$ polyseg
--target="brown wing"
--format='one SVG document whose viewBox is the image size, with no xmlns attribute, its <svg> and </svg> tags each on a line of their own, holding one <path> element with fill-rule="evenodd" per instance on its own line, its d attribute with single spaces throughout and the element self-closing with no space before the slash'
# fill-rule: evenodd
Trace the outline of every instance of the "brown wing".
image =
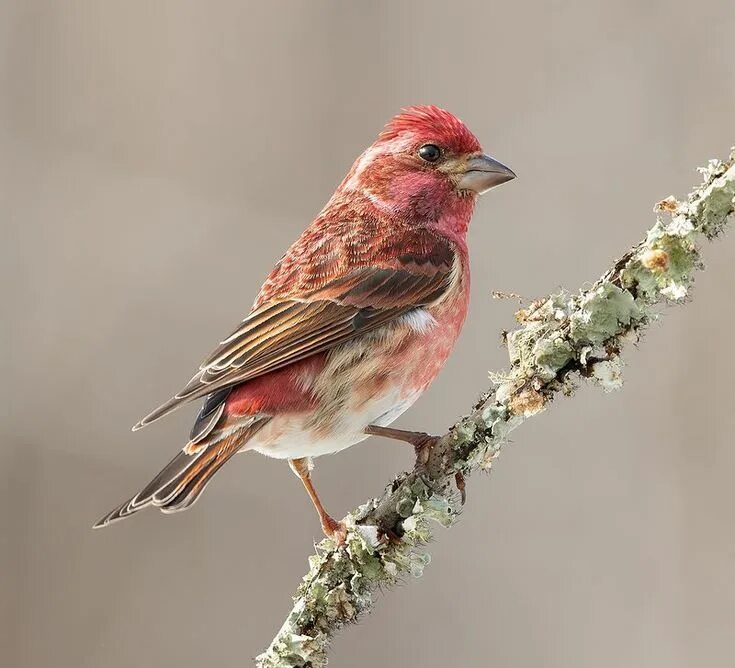
<svg viewBox="0 0 735 668">
<path fill-rule="evenodd" d="M 393 244 L 397 252 L 392 256 L 376 252 L 363 264 L 353 260 L 349 268 L 337 270 L 327 281 L 311 282 L 294 294 L 294 282 L 284 281 L 281 299 L 272 294 L 279 280 L 277 268 L 266 283 L 272 295 L 268 301 L 257 306 L 235 331 L 202 363 L 199 370 L 182 390 L 139 422 L 133 430 L 141 428 L 176 409 L 183 403 L 243 382 L 331 348 L 379 327 L 412 310 L 438 301 L 450 286 L 455 262 L 455 251 L 448 241 L 422 230 L 411 234 L 421 234 L 421 244 Z"/>
<path fill-rule="evenodd" d="M 234 454 L 268 422 L 269 418 L 254 418 L 239 429 L 214 443 L 206 445 L 194 451 L 182 450 L 140 492 L 111 511 L 97 521 L 93 528 L 100 528 L 128 517 L 151 505 L 168 513 L 183 510 L 195 502 L 213 476 Z"/>
</svg>

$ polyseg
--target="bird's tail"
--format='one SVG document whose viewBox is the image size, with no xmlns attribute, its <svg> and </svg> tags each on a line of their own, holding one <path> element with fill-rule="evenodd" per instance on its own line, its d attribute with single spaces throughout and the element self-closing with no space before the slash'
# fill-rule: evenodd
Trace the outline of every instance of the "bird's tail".
<svg viewBox="0 0 735 668">
<path fill-rule="evenodd" d="M 216 472 L 263 426 L 265 422 L 255 422 L 249 426 L 210 444 L 201 444 L 195 448 L 186 448 L 178 453 L 140 492 L 105 515 L 94 524 L 92 528 L 100 528 L 128 517 L 149 506 L 158 507 L 165 513 L 172 513 L 187 509 L 197 500 Z"/>
</svg>

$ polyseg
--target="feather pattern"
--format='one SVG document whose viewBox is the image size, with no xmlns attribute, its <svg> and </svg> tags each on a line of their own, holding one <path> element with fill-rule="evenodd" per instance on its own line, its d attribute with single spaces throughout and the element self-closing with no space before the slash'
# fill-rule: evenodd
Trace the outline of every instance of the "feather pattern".
<svg viewBox="0 0 735 668">
<path fill-rule="evenodd" d="M 235 432 L 192 451 L 184 448 L 137 494 L 98 520 L 92 528 L 100 528 L 128 517 L 149 506 L 157 507 L 167 514 L 183 510 L 192 505 L 199 497 L 216 472 L 251 438 L 269 421 L 268 417 L 254 417 Z"/>
<path fill-rule="evenodd" d="M 197 421 L 207 434 L 217 421 L 204 421 L 214 410 L 213 400 L 221 405 L 227 397 L 223 390 L 326 350 L 373 330 L 414 310 L 440 300 L 450 286 L 456 251 L 451 243 L 426 229 L 397 229 L 378 245 L 363 246 L 363 233 L 339 236 L 342 247 L 331 266 L 324 265 L 317 276 L 296 269 L 290 262 L 279 264 L 269 276 L 253 311 L 243 322 L 202 364 L 199 370 L 182 390 L 143 419 L 133 429 L 139 429 L 171 412 L 186 402 L 205 395 L 217 398 L 207 401 Z M 313 266 L 308 241 L 300 240 L 295 245 L 302 266 Z"/>
<path fill-rule="evenodd" d="M 190 444 L 197 444 L 210 434 L 217 425 L 222 416 L 226 400 L 232 390 L 228 387 L 213 393 L 207 396 L 192 427 L 190 434 Z"/>
</svg>

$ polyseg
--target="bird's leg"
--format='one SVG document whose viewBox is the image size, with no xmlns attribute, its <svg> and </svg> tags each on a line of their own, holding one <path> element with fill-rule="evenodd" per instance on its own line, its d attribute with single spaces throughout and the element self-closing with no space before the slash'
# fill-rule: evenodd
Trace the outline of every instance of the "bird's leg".
<svg viewBox="0 0 735 668">
<path fill-rule="evenodd" d="M 380 436 L 406 442 L 413 445 L 416 453 L 417 459 L 420 463 L 425 464 L 428 458 L 431 449 L 440 437 L 430 435 L 423 432 L 417 432 L 373 425 L 369 425 L 365 430 L 366 434 Z M 460 492 L 462 505 L 464 505 L 466 500 L 466 489 L 464 476 L 459 470 L 455 476 L 455 480 L 458 491 Z"/>
<path fill-rule="evenodd" d="M 380 436 L 409 443 L 414 446 L 417 459 L 421 464 L 425 464 L 428 459 L 429 453 L 434 444 L 439 440 L 439 437 L 422 432 L 417 432 L 373 425 L 369 425 L 365 430 L 365 434 Z"/>
<path fill-rule="evenodd" d="M 289 464 L 292 470 L 301 480 L 313 504 L 319 515 L 321 526 L 323 531 L 326 536 L 335 540 L 338 546 L 343 545 L 346 539 L 347 530 L 344 524 L 331 517 L 324 508 L 318 496 L 311 479 L 311 470 L 313 466 L 311 458 L 307 457 L 306 458 L 290 459 Z"/>
</svg>

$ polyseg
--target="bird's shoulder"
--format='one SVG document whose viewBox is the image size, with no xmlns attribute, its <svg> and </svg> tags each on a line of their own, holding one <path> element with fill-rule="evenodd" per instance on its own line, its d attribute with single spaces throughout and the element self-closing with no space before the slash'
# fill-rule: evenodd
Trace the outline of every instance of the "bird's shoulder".
<svg viewBox="0 0 735 668">
<path fill-rule="evenodd" d="M 416 274 L 450 273 L 456 265 L 458 252 L 456 242 L 425 226 L 408 225 L 393 221 L 385 221 L 372 217 L 338 218 L 340 219 L 319 218 L 304 231 L 277 263 L 266 279 L 255 301 L 253 310 L 267 303 L 295 299 L 305 299 L 358 272 L 372 269 L 401 271 Z"/>
</svg>

